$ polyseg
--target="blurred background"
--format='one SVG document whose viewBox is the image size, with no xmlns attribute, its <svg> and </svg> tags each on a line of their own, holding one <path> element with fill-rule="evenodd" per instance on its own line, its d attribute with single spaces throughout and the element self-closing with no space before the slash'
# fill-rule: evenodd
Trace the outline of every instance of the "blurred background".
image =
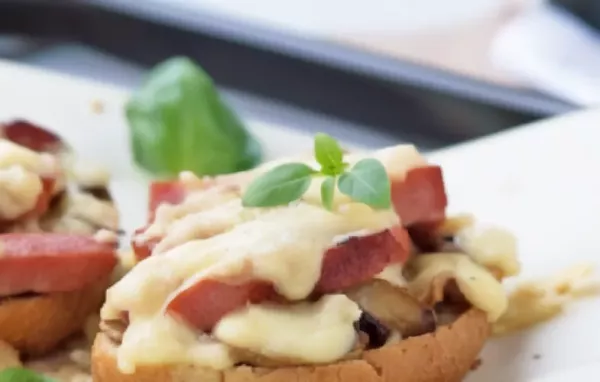
<svg viewBox="0 0 600 382">
<path fill-rule="evenodd" d="M 376 146 L 392 141 L 414 141 L 424 149 L 432 149 L 493 133 L 524 123 L 594 105 L 600 98 L 600 55 L 596 26 L 600 25 L 600 2 L 596 0 L 261 0 L 13 0 L 0 0 L 0 57 L 128 88 L 138 86 L 148 68 L 173 55 L 190 55 L 213 76 L 232 105 L 247 118 L 286 125 L 297 129 L 328 132 L 351 141 Z"/>
</svg>

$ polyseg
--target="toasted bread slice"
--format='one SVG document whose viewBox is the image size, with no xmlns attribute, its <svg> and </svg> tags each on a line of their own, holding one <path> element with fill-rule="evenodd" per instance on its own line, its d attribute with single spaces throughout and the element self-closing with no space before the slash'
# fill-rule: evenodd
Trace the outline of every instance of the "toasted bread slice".
<svg viewBox="0 0 600 382">
<path fill-rule="evenodd" d="M 344 361 L 328 365 L 305 367 L 262 368 L 246 366 L 240 366 L 224 371 L 220 371 L 187 365 L 155 365 L 138 367 L 134 374 L 122 374 L 118 368 L 116 357 L 117 345 L 102 333 L 98 334 L 92 352 L 92 373 L 95 382 L 284 382 L 291 381 L 314 382 L 451 382 L 462 380 L 475 361 L 490 333 L 490 326 L 484 313 L 477 310 L 469 310 L 450 325 L 441 327 L 434 333 L 409 338 L 398 343 L 363 353 L 362 358 L 357 360 Z"/>
<path fill-rule="evenodd" d="M 52 293 L 27 297 L 5 298 L 0 301 L 0 339 L 17 349 L 22 355 L 31 356 L 41 355 L 53 349 L 68 337 L 82 330 L 88 316 L 99 310 L 105 298 L 105 293 L 110 281 L 107 277 L 80 290 L 70 292 Z"/>
</svg>

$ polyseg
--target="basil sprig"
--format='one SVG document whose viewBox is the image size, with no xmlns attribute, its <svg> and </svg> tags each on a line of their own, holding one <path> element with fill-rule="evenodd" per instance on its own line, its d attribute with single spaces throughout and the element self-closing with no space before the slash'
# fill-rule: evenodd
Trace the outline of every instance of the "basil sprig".
<svg viewBox="0 0 600 382">
<path fill-rule="evenodd" d="M 391 199 L 390 182 L 385 168 L 378 160 L 370 158 L 360 160 L 350 168 L 348 163 L 344 161 L 344 153 L 337 141 L 329 135 L 320 133 L 315 136 L 314 147 L 315 159 L 321 168 L 315 169 L 303 163 L 288 163 L 277 166 L 254 180 L 248 187 L 242 198 L 243 205 L 247 207 L 271 207 L 288 204 L 301 198 L 306 192 L 315 177 L 325 177 L 321 185 L 321 198 L 323 206 L 328 210 L 332 209 L 337 183 L 337 190 L 353 200 L 370 206 L 375 209 L 386 209 L 391 207 Z"/>
<path fill-rule="evenodd" d="M 48 377 L 46 377 L 35 372 L 34 371 L 22 368 L 8 368 L 0 371 L 0 382 L 56 382 L 55 380 Z"/>
<path fill-rule="evenodd" d="M 221 96 L 212 79 L 203 69 L 190 59 L 182 57 L 176 57 L 167 60 L 154 68 L 141 88 L 135 92 L 126 105 L 126 115 L 130 131 L 131 146 L 134 160 L 140 167 L 157 176 L 172 177 L 185 170 L 191 171 L 198 175 L 214 175 L 235 172 L 254 168 L 262 159 L 262 149 L 258 141 L 254 138 L 240 119 Z"/>
</svg>

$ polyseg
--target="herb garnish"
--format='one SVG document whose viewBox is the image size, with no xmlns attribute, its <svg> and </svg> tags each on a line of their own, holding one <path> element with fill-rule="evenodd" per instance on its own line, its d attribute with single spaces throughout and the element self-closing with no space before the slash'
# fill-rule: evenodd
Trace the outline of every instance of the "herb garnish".
<svg viewBox="0 0 600 382">
<path fill-rule="evenodd" d="M 252 168 L 261 162 L 262 147 L 246 128 L 243 122 L 235 113 L 221 96 L 212 79 L 203 69 L 190 59 L 182 57 L 174 57 L 160 64 L 154 68 L 141 88 L 133 94 L 126 106 L 126 114 L 129 126 L 133 157 L 138 165 L 152 174 L 167 177 L 175 176 L 185 170 L 191 171 L 198 175 L 212 175 L 236 172 Z"/>
<path fill-rule="evenodd" d="M 54 379 L 46 377 L 35 372 L 34 371 L 22 368 L 8 368 L 0 371 L 0 382 L 56 382 Z"/>
<path fill-rule="evenodd" d="M 325 177 L 321 185 L 321 198 L 323 206 L 330 211 L 333 207 L 333 202 L 337 183 L 337 190 L 355 201 L 368 205 L 375 209 L 385 209 L 391 207 L 391 199 L 390 182 L 384 166 L 376 159 L 369 158 L 360 160 L 349 169 L 349 164 L 344 161 L 344 153 L 339 144 L 334 138 L 321 132 L 315 136 L 314 149 L 314 155 L 321 168 L 315 169 L 303 163 L 286 163 L 274 168 L 257 178 L 250 184 L 242 198 L 243 205 L 247 207 L 272 207 L 287 204 L 301 198 L 308 189 L 314 177 Z"/>
</svg>

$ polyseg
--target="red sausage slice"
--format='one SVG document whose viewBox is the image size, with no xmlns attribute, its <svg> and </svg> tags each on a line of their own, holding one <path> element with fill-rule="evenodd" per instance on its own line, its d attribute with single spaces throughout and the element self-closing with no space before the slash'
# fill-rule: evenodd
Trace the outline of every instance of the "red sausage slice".
<svg viewBox="0 0 600 382">
<path fill-rule="evenodd" d="M 149 212 L 149 222 L 153 221 L 155 212 L 159 205 L 164 203 L 173 204 L 179 204 L 186 198 L 186 191 L 185 187 L 182 183 L 175 181 L 158 181 L 152 183 L 150 187 L 149 198 L 149 204 L 148 208 Z"/>
<path fill-rule="evenodd" d="M 185 199 L 187 191 L 184 185 L 177 181 L 155 181 L 150 185 L 149 192 L 148 215 L 148 222 L 151 223 L 154 219 L 154 213 L 161 204 L 179 204 Z M 131 244 L 136 260 L 140 261 L 150 256 L 152 249 L 160 240 L 156 239 L 151 241 L 141 242 L 135 239 L 138 235 L 143 233 L 147 227 L 143 227 L 135 230 Z"/>
<path fill-rule="evenodd" d="M 117 258 L 114 247 L 110 244 L 100 243 L 89 237 L 85 236 L 62 234 L 27 234 L 0 234 L 0 296 L 9 296 L 27 292 L 47 293 L 69 291 L 76 290 L 109 274 L 117 264 Z"/>
<path fill-rule="evenodd" d="M 249 303 L 255 304 L 265 301 L 273 301 L 281 298 L 270 283 L 262 281 L 252 281 L 236 285 L 217 280 L 206 279 L 187 289 L 170 301 L 167 311 L 198 329 L 205 332 L 209 333 L 217 322 L 224 316 Z"/>
<path fill-rule="evenodd" d="M 360 237 L 354 237 L 328 250 L 324 256 L 321 275 L 314 291 L 317 295 L 339 291 L 369 280 L 379 273 L 389 264 L 406 261 L 410 253 L 411 244 L 407 234 L 387 230 L 376 234 Z M 256 303 L 275 300 L 277 295 L 272 285 L 264 281 L 256 280 L 238 284 L 212 279 L 203 279 L 176 295 L 167 305 L 167 311 L 185 321 L 201 331 L 210 332 L 215 324 L 225 315 L 249 303 Z"/>
<path fill-rule="evenodd" d="M 0 135 L 17 144 L 38 152 L 51 152 L 55 153 L 62 150 L 66 149 L 65 144 L 59 136 L 39 126 L 24 120 L 17 120 L 2 125 L 0 129 Z"/>
<path fill-rule="evenodd" d="M 396 211 L 400 217 L 403 226 L 407 227 L 417 223 L 432 222 L 442 220 L 445 215 L 445 210 L 447 206 L 447 197 L 444 184 L 442 170 L 439 166 L 427 166 L 410 170 L 403 181 L 392 181 L 391 188 L 392 201 Z"/>
</svg>

